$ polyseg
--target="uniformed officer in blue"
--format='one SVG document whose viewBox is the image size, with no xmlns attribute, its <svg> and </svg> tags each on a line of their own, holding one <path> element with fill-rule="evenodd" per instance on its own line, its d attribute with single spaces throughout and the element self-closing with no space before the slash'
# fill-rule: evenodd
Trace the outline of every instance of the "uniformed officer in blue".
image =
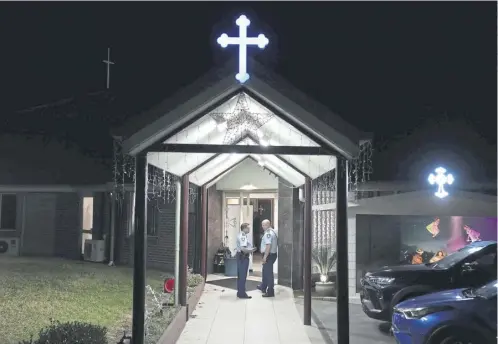
<svg viewBox="0 0 498 344">
<path fill-rule="evenodd" d="M 261 246 L 260 250 L 263 254 L 262 265 L 262 283 L 257 287 L 264 293 L 263 297 L 275 297 L 274 288 L 274 283 L 273 266 L 277 258 L 278 241 L 278 237 L 275 231 L 271 226 L 271 222 L 267 220 L 262 221 L 262 225 L 264 232 L 261 242 Z"/>
<path fill-rule="evenodd" d="M 249 257 L 253 249 L 251 244 L 248 240 L 248 234 L 250 230 L 249 224 L 244 222 L 241 226 L 241 231 L 237 238 L 237 243 L 236 252 L 238 277 L 237 278 L 237 298 L 248 299 L 253 298 L 246 294 L 246 282 L 249 265 Z"/>
</svg>

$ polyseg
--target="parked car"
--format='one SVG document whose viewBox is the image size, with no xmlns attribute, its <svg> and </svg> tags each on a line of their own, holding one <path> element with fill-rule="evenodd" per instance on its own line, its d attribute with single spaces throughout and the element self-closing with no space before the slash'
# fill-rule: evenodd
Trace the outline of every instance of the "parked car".
<svg viewBox="0 0 498 344">
<path fill-rule="evenodd" d="M 392 319 L 392 328 L 393 334 L 398 344 L 454 344 L 461 343 L 479 344 L 496 343 L 497 337 L 497 291 L 498 283 L 496 280 L 478 288 L 457 289 L 439 292 L 413 298 L 403 302 L 394 307 Z"/>
<path fill-rule="evenodd" d="M 494 280 L 497 278 L 497 243 L 493 241 L 477 241 L 466 246 L 442 259 L 437 262 L 417 265 L 387 266 L 372 272 L 367 272 L 361 280 L 360 296 L 363 310 L 369 318 L 390 322 L 393 307 L 402 301 L 418 296 L 438 291 L 458 288 L 477 287 Z"/>
</svg>

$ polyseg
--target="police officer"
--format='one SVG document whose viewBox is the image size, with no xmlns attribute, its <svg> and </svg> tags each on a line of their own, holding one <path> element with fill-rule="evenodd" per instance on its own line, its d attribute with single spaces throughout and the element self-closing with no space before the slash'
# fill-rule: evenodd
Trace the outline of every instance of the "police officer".
<svg viewBox="0 0 498 344">
<path fill-rule="evenodd" d="M 238 274 L 237 281 L 237 298 L 248 299 L 253 298 L 246 294 L 246 282 L 249 265 L 249 257 L 250 253 L 248 251 L 252 250 L 252 245 L 248 241 L 247 235 L 250 231 L 248 222 L 241 224 L 241 231 L 237 238 L 236 256 L 237 260 L 237 270 Z"/>
<path fill-rule="evenodd" d="M 278 237 L 274 230 L 271 226 L 271 222 L 267 220 L 262 221 L 262 225 L 264 232 L 261 242 L 261 247 L 260 249 L 263 255 L 262 264 L 263 264 L 262 271 L 262 283 L 257 287 L 264 293 L 262 297 L 274 297 L 274 283 L 273 266 L 277 258 Z"/>
</svg>

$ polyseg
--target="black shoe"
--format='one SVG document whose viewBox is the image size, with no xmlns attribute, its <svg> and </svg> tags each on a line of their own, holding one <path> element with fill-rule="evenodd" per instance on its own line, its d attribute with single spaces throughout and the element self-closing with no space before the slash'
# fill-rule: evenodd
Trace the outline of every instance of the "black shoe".
<svg viewBox="0 0 498 344">
<path fill-rule="evenodd" d="M 261 285 L 258 285 L 257 288 L 259 290 L 264 293 L 266 292 L 263 290 Z"/>
<path fill-rule="evenodd" d="M 237 296 L 238 298 L 243 299 L 251 299 L 252 297 L 253 296 L 245 295 L 243 296 Z"/>
<path fill-rule="evenodd" d="M 271 297 L 275 297 L 275 295 L 273 294 L 265 293 L 261 296 L 265 298 Z"/>
</svg>

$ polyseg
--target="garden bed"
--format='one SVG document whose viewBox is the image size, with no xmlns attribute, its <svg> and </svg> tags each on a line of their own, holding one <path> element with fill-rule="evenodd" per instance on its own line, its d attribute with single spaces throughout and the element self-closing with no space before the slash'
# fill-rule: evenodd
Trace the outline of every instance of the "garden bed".
<svg viewBox="0 0 498 344">
<path fill-rule="evenodd" d="M 204 282 L 194 288 L 191 292 L 186 307 L 181 307 L 177 313 L 173 318 L 166 329 L 163 334 L 158 341 L 157 344 L 165 344 L 176 343 L 182 332 L 189 318 L 192 314 L 196 307 L 202 294 L 204 287 Z"/>
</svg>

